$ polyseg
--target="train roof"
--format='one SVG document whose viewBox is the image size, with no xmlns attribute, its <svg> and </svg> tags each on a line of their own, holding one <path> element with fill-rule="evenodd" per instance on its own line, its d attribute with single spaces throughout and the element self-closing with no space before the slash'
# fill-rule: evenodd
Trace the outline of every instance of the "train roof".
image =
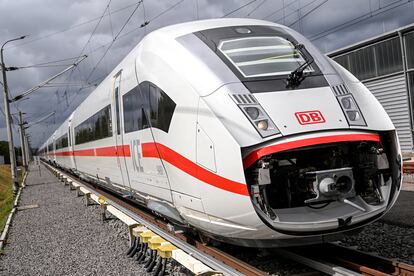
<svg viewBox="0 0 414 276">
<path fill-rule="evenodd" d="M 129 63 L 135 63 L 133 56 L 136 55 L 140 45 L 147 45 L 153 51 L 160 55 L 164 47 L 150 42 L 152 41 L 175 42 L 179 37 L 205 30 L 227 27 L 240 26 L 271 26 L 287 30 L 289 30 L 299 36 L 296 32 L 283 25 L 263 20 L 240 18 L 222 18 L 220 19 L 209 19 L 176 24 L 160 28 L 149 33 L 125 56 L 90 94 L 73 112 L 71 116 L 76 113 L 82 110 L 89 110 L 89 107 L 96 104 L 96 99 L 100 99 L 99 95 L 105 92 L 105 88 L 112 79 L 114 74 Z M 212 81 L 208 81 L 209 85 L 197 85 L 199 86 L 197 91 L 202 95 L 206 95 L 212 91 L 212 87 L 218 87 L 221 83 Z M 51 139 L 63 126 L 66 130 L 66 125 L 68 121 L 68 117 L 53 133 L 47 140 Z M 178 42 L 176 43 L 172 43 L 169 48 L 173 48 L 173 45 L 182 45 Z M 165 55 L 169 59 L 173 58 L 169 55 Z"/>
<path fill-rule="evenodd" d="M 223 18 L 219 19 L 208 19 L 204 20 L 181 23 L 164 27 L 154 31 L 150 34 L 161 34 L 168 37 L 172 39 L 188 34 L 209 29 L 224 27 L 239 26 L 249 26 L 253 25 L 262 26 L 273 26 L 282 28 L 286 28 L 285 26 L 267 21 L 254 19 L 238 18 Z"/>
</svg>

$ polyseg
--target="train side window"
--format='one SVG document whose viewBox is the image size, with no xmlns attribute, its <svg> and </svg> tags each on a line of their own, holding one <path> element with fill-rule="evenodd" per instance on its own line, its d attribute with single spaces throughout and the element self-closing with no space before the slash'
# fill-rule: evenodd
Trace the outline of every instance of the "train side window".
<svg viewBox="0 0 414 276">
<path fill-rule="evenodd" d="M 158 87 L 151 83 L 149 87 L 149 103 L 150 107 L 149 114 L 150 114 L 151 126 L 157 128 L 166 132 L 168 132 L 169 128 L 172 118 L 176 105 L 174 101 L 163 91 Z"/>
<path fill-rule="evenodd" d="M 61 147 L 63 148 L 68 147 L 68 143 L 67 132 L 62 138 L 61 143 Z"/>
<path fill-rule="evenodd" d="M 150 113 L 149 102 L 149 82 L 146 81 L 146 82 L 141 83 L 139 86 L 139 91 L 141 96 L 142 104 L 141 113 L 142 121 L 142 125 L 140 129 L 145 129 L 150 127 L 149 119 L 148 117 Z"/>
<path fill-rule="evenodd" d="M 136 131 L 142 128 L 142 102 L 140 94 L 138 88 L 136 87 L 124 95 L 123 96 L 123 103 L 124 121 L 124 125 L 125 133 L 130 133 L 128 132 Z"/>
<path fill-rule="evenodd" d="M 148 83 L 143 83 L 123 95 L 123 101 L 124 123 L 125 133 L 127 133 L 147 128 L 149 127 L 149 123 L 145 114 L 148 109 Z"/>
<path fill-rule="evenodd" d="M 144 82 L 137 87 L 126 93 L 123 97 L 124 123 L 125 133 L 127 133 L 147 128 L 151 126 L 162 130 L 168 132 L 171 121 L 176 105 L 166 93 L 152 83 Z"/>
<path fill-rule="evenodd" d="M 110 105 L 108 105 L 77 126 L 75 128 L 75 144 L 80 144 L 112 136 L 111 121 L 111 116 L 110 118 L 111 110 Z"/>
<path fill-rule="evenodd" d="M 68 146 L 68 142 L 67 133 L 63 135 L 56 140 L 55 143 L 56 150 L 59 149 L 64 148 Z"/>
</svg>

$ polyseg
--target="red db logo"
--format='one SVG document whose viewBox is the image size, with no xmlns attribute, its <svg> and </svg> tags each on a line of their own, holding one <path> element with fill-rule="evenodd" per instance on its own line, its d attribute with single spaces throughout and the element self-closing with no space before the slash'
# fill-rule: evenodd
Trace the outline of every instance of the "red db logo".
<svg viewBox="0 0 414 276">
<path fill-rule="evenodd" d="M 312 111 L 296 112 L 295 115 L 298 121 L 301 125 L 314 124 L 321 123 L 325 123 L 325 119 L 322 114 L 319 110 L 314 110 Z"/>
</svg>

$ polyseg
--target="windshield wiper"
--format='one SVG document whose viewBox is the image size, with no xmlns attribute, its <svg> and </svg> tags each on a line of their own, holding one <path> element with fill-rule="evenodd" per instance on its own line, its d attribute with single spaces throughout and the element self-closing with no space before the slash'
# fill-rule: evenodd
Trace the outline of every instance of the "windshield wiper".
<svg viewBox="0 0 414 276">
<path fill-rule="evenodd" d="M 296 50 L 303 54 L 303 55 L 305 62 L 302 64 L 300 66 L 290 73 L 287 79 L 287 83 L 286 88 L 294 88 L 300 85 L 301 83 L 306 77 L 303 73 L 306 68 L 311 65 L 314 61 L 313 57 L 312 57 L 303 44 L 296 44 L 295 46 L 295 50 Z"/>
</svg>

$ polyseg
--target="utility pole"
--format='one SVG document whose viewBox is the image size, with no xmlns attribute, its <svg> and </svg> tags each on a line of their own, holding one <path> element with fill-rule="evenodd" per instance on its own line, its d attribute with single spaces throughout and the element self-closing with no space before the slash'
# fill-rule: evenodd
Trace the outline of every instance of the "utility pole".
<svg viewBox="0 0 414 276">
<path fill-rule="evenodd" d="M 30 144 L 29 143 L 28 137 L 25 133 L 24 137 L 25 149 L 26 157 L 26 159 L 27 167 L 30 162 L 31 156 Z"/>
<path fill-rule="evenodd" d="M 26 146 L 25 135 L 25 130 L 24 125 L 25 123 L 23 122 L 22 113 L 23 112 L 19 111 L 19 118 L 20 136 L 20 140 L 22 156 L 22 160 L 25 170 L 27 170 L 28 164 L 26 150 L 27 150 Z"/>
<path fill-rule="evenodd" d="M 11 119 L 9 102 L 8 91 L 8 87 L 6 73 L 7 69 L 4 62 L 3 51 L 4 46 L 8 43 L 12 41 L 23 39 L 26 37 L 21 35 L 21 37 L 9 40 L 4 43 L 3 44 L 0 50 L 1 64 L 3 80 L 4 94 L 4 100 L 6 120 L 7 132 L 9 148 L 10 159 L 11 167 L 11 172 L 13 187 L 13 193 L 16 194 L 19 188 L 19 184 L 17 172 L 15 153 L 14 147 L 12 130 L 11 123 Z"/>
</svg>

